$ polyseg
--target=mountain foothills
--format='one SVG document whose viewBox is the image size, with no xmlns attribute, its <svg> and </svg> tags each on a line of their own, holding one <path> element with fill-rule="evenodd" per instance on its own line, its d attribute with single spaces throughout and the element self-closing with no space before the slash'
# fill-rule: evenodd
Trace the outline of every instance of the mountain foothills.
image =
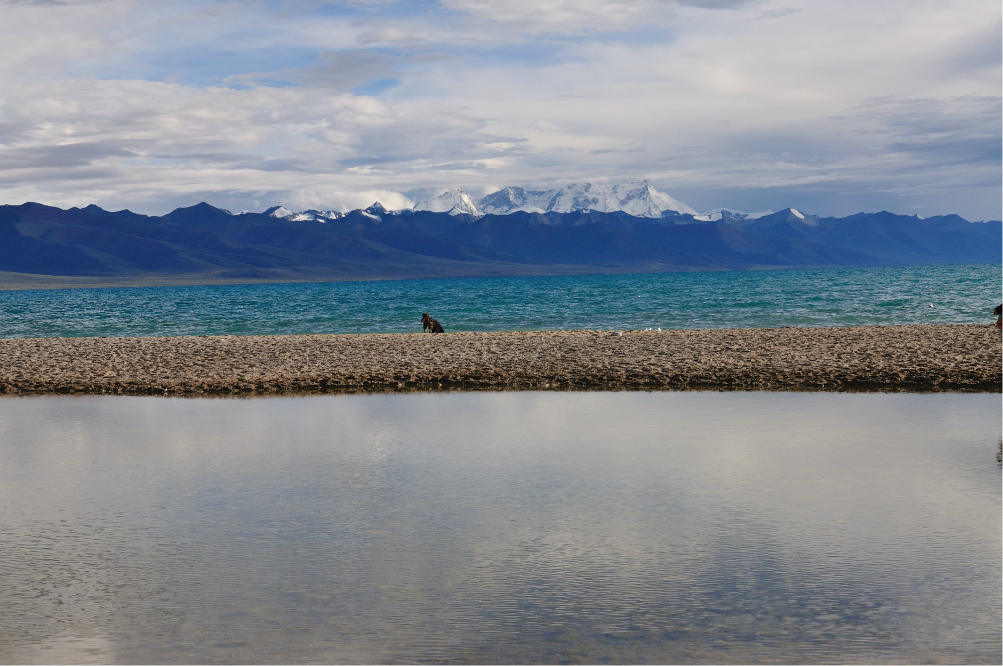
<svg viewBox="0 0 1003 666">
<path fill-rule="evenodd" d="M 34 203 L 0 206 L 0 271 L 24 274 L 118 278 L 152 276 L 230 281 L 346 279 L 670 271 L 678 270 L 990 263 L 1001 262 L 1003 227 L 999 221 L 971 223 L 956 215 L 925 218 L 887 213 L 861 213 L 842 218 L 816 217 L 794 209 L 752 215 L 723 209 L 701 214 L 644 182 L 610 186 L 577 184 L 546 192 L 511 187 L 475 200 L 461 190 L 450 191 L 403 211 L 389 211 L 379 204 L 350 212 L 310 210 L 297 213 L 279 206 L 262 213 L 235 214 L 203 203 L 156 217 L 124 211 L 110 212 L 93 205 L 65 210 Z"/>
</svg>

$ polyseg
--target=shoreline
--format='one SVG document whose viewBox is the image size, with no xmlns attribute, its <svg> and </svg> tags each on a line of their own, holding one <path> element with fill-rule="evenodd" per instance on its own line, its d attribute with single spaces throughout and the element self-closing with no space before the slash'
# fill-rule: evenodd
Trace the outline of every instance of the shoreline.
<svg viewBox="0 0 1003 666">
<path fill-rule="evenodd" d="M 95 394 L 197 396 L 485 390 L 720 390 L 929 392 L 948 391 L 1001 392 L 1001 337 L 992 324 L 817 328 L 733 329 L 650 331 L 536 331 L 491 333 L 401 334 L 107 338 L 0 339 L 0 395 Z"/>
</svg>

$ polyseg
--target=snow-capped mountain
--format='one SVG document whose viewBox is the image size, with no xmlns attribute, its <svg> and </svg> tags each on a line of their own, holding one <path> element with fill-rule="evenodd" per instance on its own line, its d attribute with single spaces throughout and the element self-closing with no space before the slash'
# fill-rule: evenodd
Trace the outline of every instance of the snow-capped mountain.
<svg viewBox="0 0 1003 666">
<path fill-rule="evenodd" d="M 280 218 L 288 218 L 297 214 L 283 206 L 274 206 L 267 209 L 263 214 L 271 217 Z"/>
<path fill-rule="evenodd" d="M 546 191 L 533 191 L 520 187 L 507 187 L 480 199 L 477 203 L 479 209 L 482 214 L 489 214 L 502 215 L 517 211 L 547 213 L 547 208 L 556 190 Z"/>
<path fill-rule="evenodd" d="M 480 214 L 476 205 L 469 195 L 461 189 L 453 189 L 445 192 L 434 198 L 418 202 L 414 207 L 414 211 L 444 212 L 452 214 L 467 214 L 476 215 Z"/>
<path fill-rule="evenodd" d="M 517 187 L 508 187 L 474 201 L 461 189 L 448 191 L 432 199 L 420 202 L 414 207 L 415 211 L 428 211 L 472 214 L 473 215 L 494 214 L 503 215 L 518 211 L 566 213 L 576 211 L 594 210 L 602 212 L 622 211 L 634 216 L 658 218 L 666 211 L 696 215 L 696 211 L 655 188 L 648 180 L 607 186 L 589 183 L 571 183 L 559 189 L 540 191 Z"/>
<path fill-rule="evenodd" d="M 953 264 L 999 264 L 1003 227 L 999 221 L 972 223 L 956 215 L 936 215 L 927 220 L 885 211 L 836 218 L 785 207 L 776 213 L 739 221 L 731 211 L 710 211 L 721 216 L 719 221 L 702 221 L 689 214 L 649 218 L 630 217 L 622 213 L 489 215 L 482 217 L 405 210 L 391 211 L 375 204 L 331 220 L 332 212 L 271 208 L 268 215 L 246 212 L 235 215 L 204 202 L 157 217 L 125 211 L 106 211 L 94 205 L 66 210 L 39 204 L 0 205 L 0 271 L 38 275 L 123 276 L 148 275 L 159 280 L 169 274 L 206 282 L 205 265 L 218 266 L 217 281 L 368 279 L 474 276 L 582 274 L 615 272 L 841 266 L 911 266 Z M 494 197 L 527 206 L 534 199 L 513 189 Z M 111 224 L 117 233 L 88 234 L 86 254 L 77 244 L 87 229 L 107 229 Z M 732 227 L 722 235 L 720 225 Z"/>
<path fill-rule="evenodd" d="M 543 191 L 530 191 L 520 187 L 511 187 L 487 196 L 477 202 L 483 213 L 504 214 L 520 210 L 567 213 L 575 211 L 592 210 L 603 212 L 622 211 L 633 216 L 661 218 L 664 211 L 695 215 L 696 211 L 655 188 L 649 180 L 605 186 L 588 183 L 571 183 L 557 190 Z"/>
<path fill-rule="evenodd" d="M 621 210 L 627 214 L 639 217 L 661 217 L 663 212 L 670 211 L 685 214 L 695 215 L 696 211 L 685 204 L 654 188 L 648 179 L 644 181 L 611 186 L 608 191 L 607 201 L 616 201 L 616 210 Z"/>
<path fill-rule="evenodd" d="M 572 183 L 561 188 L 555 192 L 545 208 L 549 212 L 567 213 L 582 210 L 594 210 L 602 212 L 611 212 L 618 209 L 615 204 L 607 195 L 606 187 L 586 183 L 582 184 Z"/>
<path fill-rule="evenodd" d="M 303 221 L 317 221 L 322 222 L 343 217 L 343 213 L 336 211 L 320 211 L 312 209 L 296 213 L 282 206 L 275 206 L 266 210 L 264 214 L 272 217 L 285 219 L 296 222 Z"/>
<path fill-rule="evenodd" d="M 529 190 L 523 187 L 507 187 L 477 200 L 461 189 L 448 190 L 430 199 L 420 201 L 410 210 L 479 216 L 489 214 L 504 215 L 518 211 L 540 213 L 550 212 L 567 213 L 576 211 L 623 212 L 636 217 L 661 218 L 665 212 L 694 216 L 699 221 L 713 221 L 708 216 L 718 215 L 715 219 L 720 219 L 722 208 L 699 216 L 694 209 L 655 188 L 648 180 L 613 185 L 598 185 L 590 183 L 572 183 L 555 190 Z M 282 206 L 275 206 L 264 212 L 268 215 L 293 221 L 324 221 L 344 217 L 344 212 L 312 210 L 296 213 Z M 735 213 L 735 217 L 747 215 L 743 213 Z M 384 213 L 397 214 L 406 211 Z"/>
<path fill-rule="evenodd" d="M 725 208 L 716 208 L 698 215 L 694 215 L 694 219 L 703 222 L 715 222 L 723 219 L 727 219 L 735 221 L 755 220 L 765 216 L 774 214 L 775 211 L 770 210 L 754 213 L 747 213 Z"/>
</svg>

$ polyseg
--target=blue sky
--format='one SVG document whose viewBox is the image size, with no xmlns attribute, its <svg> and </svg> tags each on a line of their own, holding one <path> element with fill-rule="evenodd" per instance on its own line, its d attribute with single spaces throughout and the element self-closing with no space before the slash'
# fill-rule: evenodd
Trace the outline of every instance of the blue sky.
<svg viewBox="0 0 1003 666">
<path fill-rule="evenodd" d="M 233 210 L 260 210 L 279 203 L 295 209 L 359 207 L 378 201 L 400 208 L 423 196 L 459 186 L 478 196 L 512 184 L 546 189 L 574 182 L 613 183 L 644 179 L 698 210 L 726 207 L 750 212 L 792 206 L 821 216 L 880 210 L 926 215 L 957 213 L 974 220 L 1001 218 L 1001 7 L 999 1 L 956 1 L 634 0 L 448 0 L 420 2 L 210 2 L 119 0 L 0 0 L 0 188 L 4 204 L 31 200 L 61 206 L 89 204 L 156 214 L 203 200 Z"/>
</svg>

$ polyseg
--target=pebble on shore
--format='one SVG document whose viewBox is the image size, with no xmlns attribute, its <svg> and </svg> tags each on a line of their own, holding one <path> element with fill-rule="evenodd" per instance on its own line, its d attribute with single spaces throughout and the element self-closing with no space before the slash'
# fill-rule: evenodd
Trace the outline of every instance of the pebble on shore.
<svg viewBox="0 0 1003 666">
<path fill-rule="evenodd" d="M 0 394 L 140 394 L 179 395 L 440 390 L 511 390 L 561 389 L 584 390 L 744 390 L 1001 391 L 1001 337 L 992 325 L 863 326 L 859 327 L 644 331 L 546 331 L 481 333 L 258 336 L 0 339 Z"/>
</svg>

